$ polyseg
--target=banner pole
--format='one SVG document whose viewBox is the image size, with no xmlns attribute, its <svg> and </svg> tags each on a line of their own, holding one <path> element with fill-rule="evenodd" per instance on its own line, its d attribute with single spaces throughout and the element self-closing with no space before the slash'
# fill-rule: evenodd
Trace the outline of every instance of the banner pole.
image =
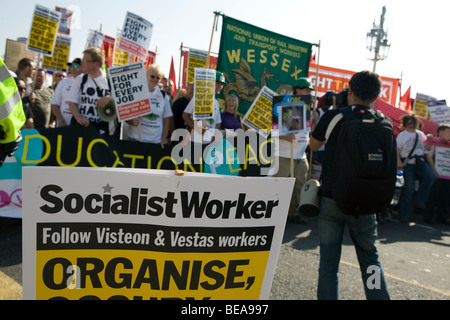
<svg viewBox="0 0 450 320">
<path fill-rule="evenodd" d="M 142 135 L 140 125 L 140 123 L 137 127 L 137 129 L 139 137 L 139 141 L 142 142 Z"/>
<path fill-rule="evenodd" d="M 37 75 L 38 71 L 41 67 L 42 52 L 38 54 L 38 59 L 36 65 L 36 69 L 33 76 L 33 82 L 37 81 L 36 80 Z"/>
<path fill-rule="evenodd" d="M 218 13 L 215 12 L 214 15 L 214 20 L 212 30 L 210 41 L 207 57 L 206 66 L 207 69 L 209 69 L 210 61 L 209 63 L 210 57 L 211 48 L 212 44 L 214 32 L 214 28 L 216 23 L 216 18 L 217 20 Z"/>
<path fill-rule="evenodd" d="M 58 68 L 59 56 L 61 43 L 58 43 L 58 35 L 57 38 L 55 48 L 57 50 L 56 55 L 54 71 L 52 79 L 52 85 L 53 87 L 56 81 L 55 76 L 57 72 Z M 60 41 L 62 41 L 61 39 L 60 37 Z"/>
<path fill-rule="evenodd" d="M 402 96 L 402 87 L 403 75 L 403 71 L 401 71 L 401 73 L 399 81 L 399 91 L 398 88 L 397 87 L 397 92 L 398 90 L 400 94 L 399 93 L 399 98 L 398 105 L 396 100 L 395 102 L 400 109 L 400 104 Z"/>
<path fill-rule="evenodd" d="M 182 87 L 180 84 L 181 82 L 180 83 L 182 76 L 182 67 L 183 51 L 183 41 L 180 46 L 180 54 L 179 71 L 178 87 L 181 91 Z"/>
<path fill-rule="evenodd" d="M 313 116 L 316 112 L 316 105 L 318 89 L 319 65 L 320 67 L 320 50 L 321 42 L 319 39 L 319 42 L 317 46 L 318 47 L 316 67 L 316 72 L 315 93 L 315 97 L 313 103 Z M 308 180 L 311 179 L 312 169 L 312 165 L 313 151 L 310 151 L 309 167 L 308 176 Z M 313 132 L 315 127 L 315 120 L 313 120 L 311 124 L 311 132 Z"/>
<path fill-rule="evenodd" d="M 293 156 L 295 155 L 293 155 L 294 149 L 294 141 L 291 141 L 290 144 L 290 150 L 291 154 L 290 163 L 290 177 L 294 178 L 294 160 Z"/>
</svg>

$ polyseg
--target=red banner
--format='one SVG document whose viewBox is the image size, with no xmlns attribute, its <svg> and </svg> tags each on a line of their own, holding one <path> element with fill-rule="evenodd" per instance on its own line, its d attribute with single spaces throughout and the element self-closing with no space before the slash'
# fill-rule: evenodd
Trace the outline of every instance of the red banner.
<svg viewBox="0 0 450 320">
<path fill-rule="evenodd" d="M 317 79 L 317 66 L 314 64 L 310 64 L 309 75 L 314 87 L 316 84 L 316 79 L 318 86 L 318 96 L 321 96 L 330 90 L 332 91 L 339 92 L 348 87 L 349 79 L 357 72 L 323 66 L 319 66 L 319 73 Z M 378 98 L 392 105 L 396 106 L 397 92 L 399 84 L 399 79 L 389 78 L 380 76 L 382 83 L 382 90 Z"/>
<path fill-rule="evenodd" d="M 147 57 L 145 62 L 144 63 L 145 70 L 147 70 L 147 69 L 150 65 L 154 63 L 156 57 L 156 53 L 151 51 L 148 51 Z M 137 62 L 142 61 L 136 56 L 132 55 L 131 62 Z"/>
<path fill-rule="evenodd" d="M 105 58 L 105 64 L 107 68 L 111 68 L 113 66 L 114 58 L 114 54 L 115 38 L 105 35 L 104 34 L 104 38 L 102 46 L 102 52 Z"/>
<path fill-rule="evenodd" d="M 189 50 L 181 50 L 181 55 L 183 59 L 182 81 L 181 88 L 186 88 L 187 81 L 187 77 L 189 54 Z M 212 56 L 210 54 L 209 61 L 209 68 L 212 69 L 216 69 L 217 65 L 218 57 Z"/>
</svg>

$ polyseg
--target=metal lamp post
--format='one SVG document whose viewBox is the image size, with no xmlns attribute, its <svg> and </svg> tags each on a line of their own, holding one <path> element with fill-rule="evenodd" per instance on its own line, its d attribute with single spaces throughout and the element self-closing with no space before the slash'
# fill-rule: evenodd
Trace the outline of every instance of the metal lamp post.
<svg viewBox="0 0 450 320">
<path fill-rule="evenodd" d="M 376 65 L 377 61 L 381 61 L 387 58 L 389 51 L 390 45 L 387 39 L 387 33 L 384 29 L 384 22 L 386 10 L 386 6 L 383 6 L 382 13 L 380 19 L 380 24 L 376 25 L 374 21 L 373 27 L 367 35 L 366 41 L 366 46 L 370 52 L 374 51 L 374 58 L 369 60 L 374 60 L 373 71 L 374 73 L 376 69 Z"/>
</svg>

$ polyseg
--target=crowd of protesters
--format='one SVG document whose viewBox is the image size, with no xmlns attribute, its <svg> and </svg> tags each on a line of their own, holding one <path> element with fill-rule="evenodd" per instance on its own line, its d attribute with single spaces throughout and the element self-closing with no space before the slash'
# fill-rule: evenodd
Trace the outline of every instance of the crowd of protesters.
<svg viewBox="0 0 450 320">
<path fill-rule="evenodd" d="M 54 72 L 52 82 L 48 83 L 48 72 L 41 68 L 37 70 L 34 62 L 27 58 L 21 59 L 14 75 L 23 103 L 26 120 L 23 129 L 34 128 L 38 129 L 60 127 L 77 124 L 83 126 L 93 125 L 100 133 L 128 140 L 161 144 L 162 149 L 167 142 L 171 132 L 176 129 L 195 129 L 192 117 L 194 101 L 193 97 L 194 87 L 193 83 L 188 84 L 184 90 L 180 88 L 174 97 L 174 83 L 166 77 L 160 66 L 152 65 L 147 69 L 147 75 L 151 104 L 162 106 L 149 115 L 126 121 L 120 125 L 117 120 L 107 121 L 102 120 L 97 113 L 97 108 L 105 106 L 113 100 L 109 97 L 110 91 L 107 75 L 102 70 L 104 59 L 102 52 L 95 48 L 89 48 L 83 52 L 82 58 L 77 58 L 67 64 L 69 72 L 60 71 Z M 449 180 L 439 178 L 435 163 L 436 145 L 448 146 L 450 138 L 450 125 L 441 125 L 432 137 L 426 135 L 420 130 L 422 121 L 414 114 L 408 114 L 401 118 L 400 132 L 397 137 L 398 157 L 398 168 L 403 172 L 404 182 L 399 203 L 392 210 L 401 222 L 408 222 L 413 212 L 423 215 L 424 222 L 450 224 L 449 203 L 450 195 Z M 288 150 L 279 157 L 281 171 L 275 176 L 289 176 L 290 158 L 289 146 L 293 142 L 295 153 L 294 163 L 296 183 L 289 211 L 288 222 L 306 224 L 307 220 L 298 213 L 300 191 L 306 180 L 308 171 L 309 137 L 300 135 L 280 136 L 280 150 Z M 242 115 L 238 114 L 239 98 L 233 93 L 224 97 L 225 103 L 222 110 L 216 98 L 212 121 L 206 121 L 202 129 L 203 143 L 212 142 L 212 137 L 205 137 L 205 133 L 211 129 L 246 129 L 242 122 Z M 311 94 L 313 88 L 308 78 L 301 78 L 291 85 L 294 90 L 293 94 Z M 216 85 L 216 94 L 220 93 L 225 83 L 222 72 L 217 72 Z M 314 154 L 315 163 L 320 163 L 321 149 Z M 326 112 L 325 108 L 318 108 L 318 111 Z M 337 107 L 330 105 L 330 110 Z"/>
<path fill-rule="evenodd" d="M 103 72 L 104 58 L 100 49 L 88 48 L 83 52 L 83 56 L 68 63 L 69 76 L 64 72 L 55 72 L 52 85 L 46 85 L 47 71 L 43 69 L 36 70 L 33 61 L 25 58 L 20 61 L 16 73 L 16 83 L 22 99 L 27 120 L 22 129 L 35 128 L 39 129 L 69 126 L 93 126 L 100 135 L 111 136 L 121 139 L 157 144 L 163 149 L 170 139 L 170 133 L 177 129 L 199 131 L 203 143 L 213 142 L 215 130 L 247 130 L 238 111 L 239 99 L 234 93 L 224 97 L 225 105 L 221 108 L 216 96 L 222 91 L 226 81 L 222 72 L 216 71 L 214 108 L 212 118 L 198 126 L 193 118 L 195 100 L 193 83 L 188 84 L 186 89 L 182 89 L 174 96 L 174 84 L 165 77 L 164 73 L 158 65 L 150 65 L 146 71 L 152 114 L 118 123 L 117 118 L 105 119 L 97 111 L 114 103 L 107 75 Z M 339 294 L 337 277 L 344 226 L 348 223 L 356 249 L 364 282 L 366 284 L 368 275 L 363 272 L 369 266 L 379 266 L 382 284 L 380 290 L 370 290 L 365 286 L 366 298 L 371 299 L 389 299 L 389 294 L 375 243 L 377 223 L 375 214 L 354 217 L 343 213 L 327 190 L 331 177 L 323 175 L 330 172 L 330 164 L 338 152 L 336 131 L 342 130 L 342 124 L 337 126 L 340 120 L 333 125 L 334 129 L 328 130 L 335 116 L 341 112 L 336 104 L 325 107 L 319 103 L 311 115 L 313 130 L 311 134 L 303 132 L 279 136 L 278 172 L 274 173 L 274 177 L 294 177 L 295 181 L 287 218 L 288 223 L 306 224 L 307 220 L 300 213 L 302 190 L 307 183 L 311 152 L 319 154 L 313 158 L 319 163 L 326 157 L 331 157 L 323 163 L 322 177 L 318 178 L 323 182 L 318 223 L 320 238 L 320 260 L 318 290 L 318 299 L 337 299 Z M 426 135 L 421 129 L 421 121 L 413 112 L 401 118 L 400 132 L 396 137 L 398 175 L 403 176 L 404 182 L 398 203 L 390 207 L 388 215 L 396 215 L 400 222 L 408 223 L 413 213 L 422 215 L 424 223 L 450 225 L 450 180 L 439 174 L 437 156 L 439 147 L 450 148 L 450 124 L 441 124 L 433 135 Z M 367 112 L 373 112 L 373 105 L 380 92 L 381 82 L 377 74 L 365 71 L 352 75 L 349 85 L 347 108 L 358 117 Z M 314 89 L 309 78 L 301 78 L 292 83 L 293 95 L 310 95 Z"/>
</svg>

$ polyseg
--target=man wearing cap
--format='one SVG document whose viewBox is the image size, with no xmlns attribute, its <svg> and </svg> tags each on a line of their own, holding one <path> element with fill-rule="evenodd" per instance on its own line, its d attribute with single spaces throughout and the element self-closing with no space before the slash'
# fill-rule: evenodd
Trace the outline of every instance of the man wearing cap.
<svg viewBox="0 0 450 320">
<path fill-rule="evenodd" d="M 71 62 L 67 64 L 70 69 L 70 77 L 64 79 L 59 82 L 51 101 L 52 112 L 55 116 L 57 122 L 56 127 L 61 127 L 70 125 L 72 114 L 70 110 L 69 106 L 66 100 L 69 93 L 74 82 L 74 79 L 82 73 L 81 68 L 81 58 L 76 58 Z"/>
<path fill-rule="evenodd" d="M 202 130 L 203 137 L 202 141 L 204 144 L 209 143 L 213 141 L 214 133 L 215 129 L 220 129 L 221 119 L 220 105 L 218 100 L 215 98 L 214 100 L 213 117 L 212 119 L 207 119 L 203 121 Z M 193 129 L 199 127 L 195 125 L 194 121 L 191 117 L 194 111 L 195 101 L 195 95 L 194 98 L 190 100 L 183 113 L 182 117 L 189 128 Z M 215 94 L 218 95 L 223 88 L 225 82 L 225 78 L 222 72 L 216 70 Z"/>
<path fill-rule="evenodd" d="M 273 177 L 290 177 L 291 173 L 291 156 L 293 157 L 294 171 L 293 169 L 295 181 L 293 192 L 289 208 L 287 222 L 300 224 L 304 224 L 308 223 L 305 219 L 299 216 L 300 196 L 301 190 L 307 179 L 307 175 L 309 167 L 305 151 L 308 145 L 308 135 L 304 132 L 286 135 L 279 137 L 279 155 L 278 159 L 279 163 L 279 170 Z M 293 95 L 310 95 L 313 88 L 312 89 L 311 81 L 307 78 L 300 78 L 294 82 L 293 89 Z M 291 154 L 291 143 L 294 151 Z"/>
</svg>

